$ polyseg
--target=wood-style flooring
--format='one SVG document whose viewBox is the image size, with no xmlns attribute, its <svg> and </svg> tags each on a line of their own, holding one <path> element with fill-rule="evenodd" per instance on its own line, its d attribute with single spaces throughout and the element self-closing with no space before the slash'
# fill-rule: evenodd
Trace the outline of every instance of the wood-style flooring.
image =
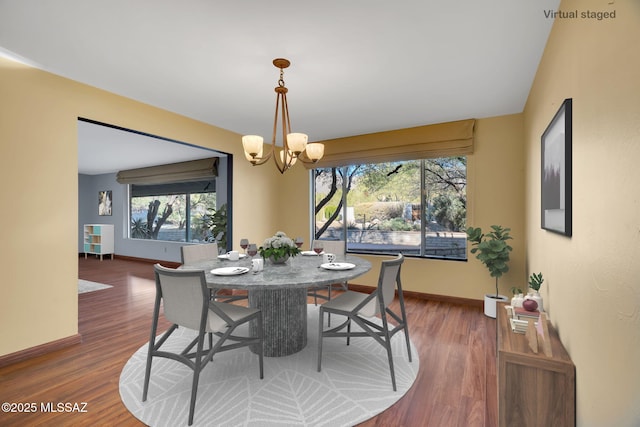
<svg viewBox="0 0 640 427">
<path fill-rule="evenodd" d="M 155 292 L 152 263 L 119 259 L 79 259 L 79 278 L 109 284 L 114 288 L 79 295 L 79 333 L 83 336 L 81 344 L 0 368 L 0 402 L 15 403 L 14 409 L 22 409 L 20 413 L 0 412 L 0 426 L 143 426 L 128 411 L 121 401 L 118 386 L 120 372 L 131 355 L 148 341 Z M 378 426 L 489 427 L 497 425 L 497 413 L 495 320 L 485 317 L 479 308 L 406 297 L 410 336 L 420 358 L 419 374 L 412 388 L 392 407 L 360 425 L 368 427 Z M 69 403 L 70 412 L 43 412 L 47 407 L 57 409 L 57 403 Z M 159 327 L 168 327 L 166 322 Z"/>
</svg>

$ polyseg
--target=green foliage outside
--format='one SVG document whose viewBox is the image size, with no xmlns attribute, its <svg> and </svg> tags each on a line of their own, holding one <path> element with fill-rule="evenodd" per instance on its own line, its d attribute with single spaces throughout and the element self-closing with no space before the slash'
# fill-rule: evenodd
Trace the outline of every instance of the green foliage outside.
<svg viewBox="0 0 640 427">
<path fill-rule="evenodd" d="M 211 233 L 206 214 L 215 207 L 216 199 L 216 193 L 197 193 L 170 195 L 131 197 L 131 237 L 143 239 L 184 241 L 189 240 L 196 240 L 203 241 L 207 240 Z M 191 229 L 186 230 L 187 223 Z"/>
<path fill-rule="evenodd" d="M 373 229 L 388 231 L 420 230 L 420 220 L 427 218 L 427 230 L 431 227 L 431 220 L 437 223 L 436 231 L 464 231 L 466 226 L 466 156 L 424 160 L 425 195 L 421 195 L 421 161 L 392 162 L 376 164 L 353 165 L 345 168 L 316 169 L 316 219 L 322 223 L 316 234 L 317 239 L 330 227 L 341 226 L 338 222 L 342 208 L 342 182 L 346 181 L 347 205 L 353 208 L 355 222 L 346 225 L 350 228 Z M 427 211 L 423 214 L 419 207 L 424 205 Z"/>
</svg>

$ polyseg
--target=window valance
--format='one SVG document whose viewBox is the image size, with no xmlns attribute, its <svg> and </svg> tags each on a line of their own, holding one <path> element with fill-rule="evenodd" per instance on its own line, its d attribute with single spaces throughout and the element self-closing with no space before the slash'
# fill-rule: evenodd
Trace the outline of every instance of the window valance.
<svg viewBox="0 0 640 427">
<path fill-rule="evenodd" d="M 309 168 L 318 168 L 343 166 L 351 164 L 384 162 L 464 155 L 473 153 L 474 145 L 474 133 L 475 119 L 464 120 L 417 127 L 322 141 L 325 146 L 325 153 L 323 158 L 315 164 L 304 164 Z"/>
<path fill-rule="evenodd" d="M 219 159 L 216 157 L 209 158 L 184 162 L 121 171 L 117 172 L 116 181 L 122 184 L 136 184 L 143 185 L 207 180 L 218 176 L 218 165 Z"/>
</svg>

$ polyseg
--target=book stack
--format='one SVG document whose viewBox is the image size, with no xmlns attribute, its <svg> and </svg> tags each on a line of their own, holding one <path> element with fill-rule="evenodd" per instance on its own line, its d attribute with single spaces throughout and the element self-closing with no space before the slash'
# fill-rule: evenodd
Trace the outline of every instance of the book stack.
<svg viewBox="0 0 640 427">
<path fill-rule="evenodd" d="M 519 320 L 514 318 L 510 318 L 512 319 L 509 319 L 511 327 L 513 332 L 521 334 L 525 334 L 527 330 L 528 326 L 528 321 L 526 320 Z"/>
<path fill-rule="evenodd" d="M 524 308 L 518 307 L 514 309 L 514 315 L 516 319 L 521 320 L 525 320 L 532 319 L 535 321 L 539 320 L 540 313 L 538 310 L 532 311 L 525 310 Z"/>
</svg>

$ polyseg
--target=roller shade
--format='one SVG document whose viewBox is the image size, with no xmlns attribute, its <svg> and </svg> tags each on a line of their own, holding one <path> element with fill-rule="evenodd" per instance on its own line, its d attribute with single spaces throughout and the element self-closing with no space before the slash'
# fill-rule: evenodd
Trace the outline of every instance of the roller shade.
<svg viewBox="0 0 640 427">
<path fill-rule="evenodd" d="M 162 195 L 174 195 L 212 192 L 216 192 L 216 182 L 214 178 L 210 180 L 202 181 L 191 181 L 187 182 L 155 184 L 147 185 L 132 184 L 130 192 L 131 197 L 157 196 Z"/>
<path fill-rule="evenodd" d="M 343 166 L 352 164 L 375 163 L 461 155 L 472 154 L 474 147 L 474 133 L 475 119 L 465 120 L 417 127 L 322 141 L 325 145 L 325 156 L 315 164 L 304 164 L 309 168 L 319 168 Z"/>
<path fill-rule="evenodd" d="M 116 178 L 117 182 L 124 184 L 136 184 L 143 185 L 169 183 L 193 181 L 201 181 L 217 177 L 218 173 L 218 157 L 183 162 L 121 171 L 117 173 Z"/>
</svg>

